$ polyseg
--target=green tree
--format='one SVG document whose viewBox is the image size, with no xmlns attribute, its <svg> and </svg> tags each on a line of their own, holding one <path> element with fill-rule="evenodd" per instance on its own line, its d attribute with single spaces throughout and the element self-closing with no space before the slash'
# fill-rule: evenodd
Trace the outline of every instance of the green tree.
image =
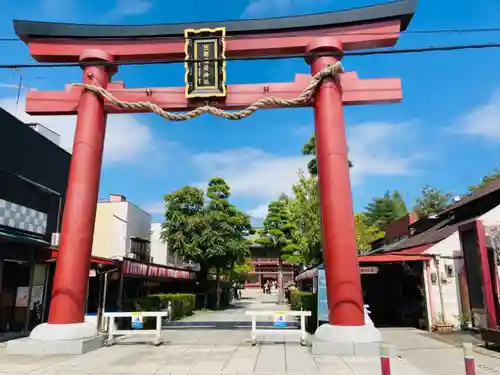
<svg viewBox="0 0 500 375">
<path fill-rule="evenodd" d="M 316 144 L 315 135 L 313 132 L 313 134 L 309 139 L 303 146 L 302 150 L 302 154 L 308 156 L 313 156 L 313 157 L 309 162 L 307 167 L 309 172 L 312 176 L 317 176 L 318 172 L 317 163 L 316 153 L 317 155 L 316 148 Z M 350 169 L 351 167 L 352 169 L 353 165 L 350 161 L 348 161 Z"/>
<path fill-rule="evenodd" d="M 293 196 L 289 201 L 289 206 L 291 215 L 291 219 L 294 224 L 293 236 L 295 243 L 299 246 L 301 255 L 305 264 L 320 264 L 322 261 L 322 254 L 321 249 L 322 245 L 321 228 L 321 215 L 320 206 L 319 187 L 317 179 L 313 177 L 306 177 L 302 171 L 298 172 L 298 182 L 292 186 Z"/>
<path fill-rule="evenodd" d="M 239 260 L 235 263 L 231 273 L 231 280 L 239 282 L 243 282 L 247 280 L 248 274 L 253 271 L 253 265 L 252 265 L 250 256 L 248 256 L 244 258 Z"/>
<path fill-rule="evenodd" d="M 416 199 L 416 203 L 414 208 L 420 216 L 427 216 L 438 213 L 450 204 L 451 193 L 444 193 L 439 190 L 426 185 L 422 189 L 421 193 L 421 197 Z"/>
<path fill-rule="evenodd" d="M 268 206 L 268 213 L 263 224 L 264 228 L 260 232 L 260 237 L 254 241 L 266 247 L 275 248 L 278 252 L 278 284 L 279 288 L 278 299 L 278 303 L 284 303 L 283 276 L 283 261 L 298 262 L 300 258 L 299 252 L 300 248 L 294 240 L 293 233 L 296 228 L 291 218 L 291 214 L 288 205 L 288 199 L 284 194 L 276 201 L 271 202 Z"/>
<path fill-rule="evenodd" d="M 356 237 L 357 249 L 359 253 L 363 253 L 367 251 L 371 250 L 371 243 L 376 240 L 384 236 L 384 232 L 380 231 L 377 227 L 369 224 L 365 213 L 356 213 L 355 216 L 355 225 Z"/>
<path fill-rule="evenodd" d="M 250 217 L 237 209 L 234 205 L 229 202 L 230 192 L 230 187 L 223 178 L 217 177 L 211 179 L 208 184 L 207 195 L 208 199 L 205 212 L 207 229 L 206 233 L 207 237 L 205 241 L 212 266 L 216 269 L 216 307 L 220 308 L 220 276 L 223 271 L 233 269 L 236 262 L 248 256 L 248 247 L 249 243 L 245 238 L 251 230 L 251 226 Z"/>
<path fill-rule="evenodd" d="M 473 185 L 468 187 L 469 191 L 472 192 L 478 189 L 483 187 L 490 182 L 500 177 L 500 168 L 495 168 L 493 172 L 483 177 L 478 185 Z"/>
<path fill-rule="evenodd" d="M 164 221 L 162 225 L 161 239 L 168 245 L 169 250 L 189 261 L 199 264 L 200 270 L 198 275 L 201 288 L 205 292 L 207 285 L 207 279 L 209 268 L 211 267 L 210 258 L 204 243 L 201 239 L 205 230 L 205 203 L 203 190 L 190 186 L 186 186 L 164 196 L 165 208 Z"/>
<path fill-rule="evenodd" d="M 393 192 L 387 191 L 383 197 L 374 198 L 366 207 L 366 223 L 377 228 L 381 231 L 385 231 L 389 222 L 409 214 L 404 201 L 399 192 L 397 190 Z"/>
<path fill-rule="evenodd" d="M 210 179 L 207 190 L 208 199 L 206 201 L 202 190 L 193 187 L 187 186 L 165 196 L 166 210 L 161 236 L 162 240 L 167 243 L 172 252 L 177 253 L 186 259 L 199 264 L 200 268 L 199 276 L 202 290 L 205 294 L 205 307 L 207 304 L 207 279 L 209 270 L 215 269 L 217 277 L 217 307 L 220 300 L 219 291 L 219 276 L 222 271 L 234 268 L 234 263 L 248 255 L 248 242 L 245 237 L 251 229 L 250 218 L 229 202 L 230 189 L 227 183 L 221 178 Z"/>
</svg>

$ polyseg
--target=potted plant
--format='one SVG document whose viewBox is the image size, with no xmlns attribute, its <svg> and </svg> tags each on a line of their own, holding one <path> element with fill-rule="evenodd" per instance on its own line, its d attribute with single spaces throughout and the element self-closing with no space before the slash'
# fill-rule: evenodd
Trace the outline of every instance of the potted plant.
<svg viewBox="0 0 500 375">
<path fill-rule="evenodd" d="M 473 328 L 472 319 L 472 314 L 469 312 L 457 316 L 457 317 L 460 322 L 460 326 L 462 330 L 469 330 Z"/>
<path fill-rule="evenodd" d="M 444 316 L 440 313 L 438 319 L 438 321 L 434 323 L 433 330 L 433 331 L 441 334 L 446 333 L 450 333 L 452 332 L 454 328 L 454 324 L 447 322 Z"/>
</svg>

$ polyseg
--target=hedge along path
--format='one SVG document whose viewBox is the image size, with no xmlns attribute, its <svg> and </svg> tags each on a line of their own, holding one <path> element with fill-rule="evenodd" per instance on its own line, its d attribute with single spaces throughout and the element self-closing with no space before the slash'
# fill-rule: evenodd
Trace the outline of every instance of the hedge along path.
<svg viewBox="0 0 500 375">
<path fill-rule="evenodd" d="M 308 85 L 298 97 L 294 99 L 286 100 L 272 96 L 261 98 L 243 110 L 231 112 L 223 110 L 219 108 L 208 105 L 202 106 L 187 112 L 181 113 L 174 113 L 166 111 L 154 103 L 141 101 L 135 102 L 122 101 L 113 96 L 110 91 L 97 85 L 78 83 L 72 85 L 82 87 L 86 90 L 94 93 L 109 101 L 118 108 L 139 110 L 144 109 L 154 113 L 169 121 L 184 121 L 196 118 L 206 113 L 230 120 L 240 120 L 248 117 L 260 109 L 269 108 L 291 108 L 301 106 L 312 103 L 315 95 L 325 78 L 333 78 L 337 75 L 344 72 L 343 66 L 339 61 L 334 64 L 330 64 L 314 75 Z"/>
</svg>

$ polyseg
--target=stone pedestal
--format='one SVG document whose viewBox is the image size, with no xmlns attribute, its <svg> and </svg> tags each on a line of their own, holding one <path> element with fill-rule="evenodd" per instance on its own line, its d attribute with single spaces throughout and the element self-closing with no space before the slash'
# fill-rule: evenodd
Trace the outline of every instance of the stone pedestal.
<svg viewBox="0 0 500 375">
<path fill-rule="evenodd" d="M 368 305 L 364 305 L 365 326 L 336 326 L 328 324 L 324 324 L 317 329 L 314 336 L 311 340 L 311 350 L 312 354 L 323 355 L 378 356 L 380 351 L 381 335 L 379 331 L 374 325 L 369 315 Z"/>
<path fill-rule="evenodd" d="M 33 330 L 29 337 L 16 340 L 12 340 L 7 343 L 7 354 L 13 354 L 38 355 L 60 355 L 64 354 L 69 355 L 82 354 L 99 348 L 104 345 L 104 336 L 98 336 L 96 327 L 92 324 L 84 322 L 75 324 L 51 324 L 45 323 L 38 326 Z"/>
<path fill-rule="evenodd" d="M 311 353 L 316 355 L 373 356 L 378 356 L 380 350 L 381 334 L 373 325 L 355 326 L 336 326 L 328 324 L 324 324 L 317 329 L 311 341 Z"/>
</svg>

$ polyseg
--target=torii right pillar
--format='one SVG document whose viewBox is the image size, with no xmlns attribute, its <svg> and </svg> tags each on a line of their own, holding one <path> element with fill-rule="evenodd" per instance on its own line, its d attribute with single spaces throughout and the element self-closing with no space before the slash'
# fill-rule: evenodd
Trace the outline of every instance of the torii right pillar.
<svg viewBox="0 0 500 375">
<path fill-rule="evenodd" d="M 355 233 L 355 227 L 349 169 L 347 144 L 343 110 L 342 92 L 339 77 L 324 79 L 315 99 L 314 112 L 318 176 L 320 187 L 323 245 L 323 256 L 325 268 L 328 303 L 328 312 L 329 324 L 324 324 L 317 329 L 312 347 L 313 354 L 364 355 L 375 355 L 379 352 L 380 332 L 371 324 L 365 324 L 362 292 Z M 343 57 L 342 41 L 333 37 L 319 37 L 307 46 L 307 53 L 331 52 L 336 57 L 319 55 L 308 58 L 313 75 L 317 73 L 330 64 L 334 64 Z"/>
</svg>

